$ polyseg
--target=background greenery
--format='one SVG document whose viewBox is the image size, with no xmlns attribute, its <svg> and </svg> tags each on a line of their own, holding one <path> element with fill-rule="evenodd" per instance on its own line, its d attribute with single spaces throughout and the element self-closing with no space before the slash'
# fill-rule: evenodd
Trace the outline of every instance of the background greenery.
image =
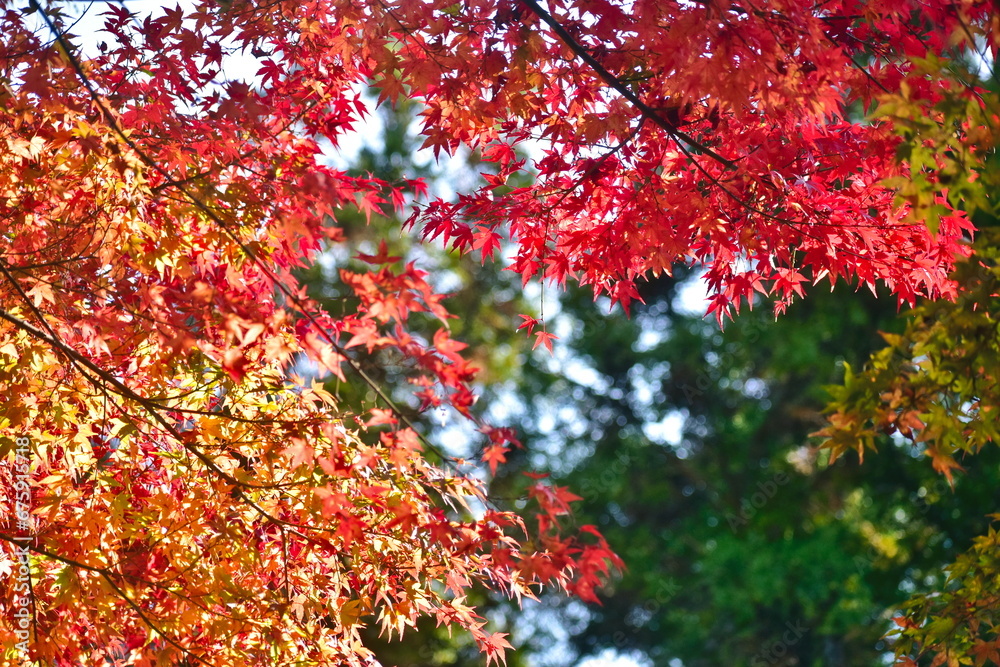
<svg viewBox="0 0 1000 667">
<path fill-rule="evenodd" d="M 493 423 L 517 427 L 524 443 L 492 482 L 494 496 L 516 506 L 528 482 L 523 471 L 542 471 L 583 497 L 574 521 L 598 526 L 629 567 L 602 592 L 600 608 L 550 594 L 523 611 L 504 600 L 479 600 L 498 629 L 513 632 L 512 665 L 577 665 L 597 656 L 602 664 L 618 656 L 651 665 L 825 665 L 831 667 L 887 664 L 893 649 L 883 638 L 906 598 L 944 586 L 943 569 L 987 530 L 1000 478 L 1000 457 L 994 447 L 983 450 L 951 487 L 928 463 L 919 444 L 902 437 L 876 436 L 861 465 L 853 452 L 834 461 L 809 435 L 825 426 L 826 386 L 842 382 L 846 363 L 856 370 L 886 342 L 880 332 L 901 332 L 907 327 L 893 300 L 841 287 L 830 294 L 819 288 L 775 321 L 768 303 L 760 303 L 721 330 L 698 309 L 697 275 L 691 268 L 648 282 L 630 318 L 577 287 L 560 293 L 521 283 L 495 263 L 414 248 L 389 216 L 370 225 L 346 212 L 340 221 L 358 250 L 372 252 L 374 239 L 390 237 L 390 250 L 417 259 L 451 295 L 448 308 L 461 316 L 451 327 L 483 370 L 481 402 Z M 381 109 L 385 128 L 381 145 L 363 149 L 355 169 L 391 180 L 416 172 L 433 181 L 440 173 L 415 159 L 409 131 L 413 108 Z M 480 665 L 484 658 L 465 640 L 426 625 L 397 644 L 375 643 L 386 665 Z M 336 314 L 352 306 L 335 270 L 352 262 L 345 254 L 303 276 L 312 291 Z M 548 328 L 560 336 L 554 354 L 530 348 L 530 340 L 515 331 L 519 313 L 543 315 Z M 469 435 L 432 413 L 420 421 L 454 455 L 475 455 L 463 444 Z M 361 362 L 385 386 L 402 388 L 407 368 L 378 355 Z M 336 387 L 343 401 L 357 400 L 355 386 Z"/>
</svg>

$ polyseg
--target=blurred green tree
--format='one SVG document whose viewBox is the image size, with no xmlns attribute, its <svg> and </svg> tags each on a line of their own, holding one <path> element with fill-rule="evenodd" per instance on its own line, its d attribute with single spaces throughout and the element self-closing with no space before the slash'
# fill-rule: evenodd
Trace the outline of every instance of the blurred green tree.
<svg viewBox="0 0 1000 667">
<path fill-rule="evenodd" d="M 401 222 L 388 207 L 369 218 L 352 207 L 338 212 L 337 220 L 349 242 L 331 246 L 319 262 L 300 273 L 300 280 L 312 297 L 334 316 L 356 311 L 358 304 L 353 290 L 342 281 L 341 270 L 362 271 L 367 267 L 358 254 L 375 254 L 380 242 L 386 241 L 388 251 L 429 271 L 434 286 L 449 293 L 448 309 L 462 316 L 450 323 L 454 338 L 470 345 L 469 355 L 480 369 L 478 390 L 489 399 L 507 391 L 530 341 L 516 331 L 517 313 L 531 312 L 533 306 L 520 289 L 520 279 L 495 262 L 482 263 L 471 257 L 416 242 L 400 230 Z M 433 189 L 449 186 L 449 178 L 476 179 L 476 168 L 487 170 L 492 166 L 480 163 L 473 152 L 447 166 L 421 159 L 412 126 L 418 107 L 402 97 L 395 105 L 380 105 L 371 126 L 379 129 L 368 134 L 347 172 L 354 176 L 372 175 L 391 184 L 420 177 Z M 370 617 L 365 641 L 383 664 L 410 667 L 482 664 L 482 652 L 470 638 L 436 626 L 431 619 L 420 619 L 415 632 L 408 632 L 403 641 L 384 641 Z M 452 428 L 468 428 L 465 424 L 448 421 L 446 412 L 422 411 L 412 400 L 412 392 L 403 391 L 412 370 L 391 350 L 377 350 L 365 356 L 363 349 L 356 349 L 355 360 L 371 379 L 396 399 L 398 407 L 426 434 L 435 433 L 430 442 L 468 442 L 475 439 L 438 437 Z M 326 385 L 347 412 L 375 400 L 368 385 L 333 379 Z M 469 603 L 486 612 L 497 631 L 511 631 L 513 608 L 481 592 Z M 430 338 L 441 322 L 418 313 L 411 316 L 412 333 Z M 527 652 L 510 652 L 507 657 L 509 667 L 525 667 L 532 656 Z M 480 452 L 449 450 L 447 455 L 474 459 Z"/>
<path fill-rule="evenodd" d="M 492 483 L 494 496 L 518 501 L 529 481 L 522 472 L 541 469 L 585 498 L 576 520 L 597 525 L 627 562 L 629 570 L 602 594 L 603 606 L 595 608 L 549 595 L 525 617 L 503 600 L 476 600 L 520 645 L 512 664 L 567 665 L 615 652 L 654 665 L 812 665 L 847 666 L 884 664 L 894 645 L 883 639 L 895 610 L 908 595 L 945 586 L 944 566 L 986 532 L 1000 472 L 1000 456 L 991 448 L 951 485 L 924 461 L 922 445 L 869 429 L 863 467 L 835 449 L 819 449 L 809 435 L 824 427 L 828 386 L 839 383 L 845 368 L 859 368 L 887 340 L 906 340 L 915 317 L 936 323 L 952 305 L 942 301 L 901 319 L 891 300 L 840 289 L 799 302 L 775 322 L 766 303 L 721 329 L 690 304 L 698 276 L 691 268 L 646 284 L 631 318 L 577 287 L 556 298 L 535 286 L 523 291 L 518 278 L 496 266 L 421 247 L 419 258 L 451 292 L 455 337 L 469 344 L 483 371 L 481 386 L 493 417 L 518 428 L 526 447 L 513 453 Z M 402 102 L 397 108 L 382 107 L 384 143 L 362 149 L 356 169 L 391 181 L 405 173 L 437 178 L 436 168 L 414 161 L 408 128 L 413 109 Z M 476 648 L 427 625 L 401 644 L 375 644 L 385 665 L 473 665 L 482 661 Z M 333 269 L 350 265 L 350 257 L 337 257 L 305 276 L 310 288 L 335 314 L 352 309 Z M 518 313 L 546 312 L 546 326 L 561 337 L 553 353 L 532 349 L 516 330 Z M 370 252 L 395 222 L 376 216 L 369 228 L 360 214 L 344 224 L 359 251 Z M 406 370 L 387 358 L 372 358 L 365 368 L 388 387 L 405 381 Z M 978 225 L 988 227 L 985 190 L 970 193 Z M 402 235 L 393 241 L 392 253 L 412 257 L 417 252 Z M 980 293 L 959 301 L 966 313 L 987 298 Z M 884 378 L 906 379 L 898 365 L 882 368 Z M 880 401 L 879 384 L 866 387 L 869 403 Z M 350 400 L 351 387 L 339 387 L 341 400 Z M 426 430 L 450 427 L 424 421 Z"/>
<path fill-rule="evenodd" d="M 877 113 L 892 120 L 901 137 L 900 154 L 923 164 L 920 177 L 906 184 L 901 194 L 924 209 L 927 221 L 934 222 L 933 209 L 944 200 L 966 211 L 978 229 L 971 256 L 957 266 L 951 277 L 959 286 L 957 299 L 923 303 L 906 315 L 904 328 L 862 364 L 849 367 L 829 407 L 829 425 L 822 432 L 833 453 L 874 448 L 889 435 L 926 461 L 960 492 L 974 478 L 995 473 L 1000 407 L 1000 339 L 997 315 L 1000 310 L 1000 186 L 1000 76 L 994 55 L 984 50 L 980 53 L 966 52 L 964 59 L 929 59 L 919 64 L 928 72 L 947 73 L 955 83 L 943 91 L 931 113 L 917 113 L 905 95 L 886 95 Z M 1000 544 L 994 527 L 983 528 L 967 552 L 946 567 L 947 579 L 937 578 L 936 587 L 918 587 L 892 635 L 899 665 L 1000 664 Z M 975 509 L 982 513 L 998 511 L 995 487 Z M 962 90 L 975 90 L 976 99 L 965 104 L 958 99 Z"/>
<path fill-rule="evenodd" d="M 831 464 L 829 451 L 817 449 L 808 436 L 823 424 L 824 387 L 840 378 L 843 363 L 858 363 L 882 342 L 877 332 L 899 327 L 894 307 L 863 293 L 816 294 L 775 321 L 766 307 L 747 313 L 722 330 L 685 309 L 678 293 L 691 283 L 666 279 L 647 286 L 645 304 L 629 320 L 619 312 L 597 312 L 584 292 L 572 292 L 561 302 L 560 329 L 569 331 L 553 360 L 542 357 L 524 366 L 518 393 L 523 399 L 517 421 L 526 432 L 525 466 L 550 469 L 557 484 L 566 484 L 584 497 L 578 521 L 596 524 L 624 559 L 629 569 L 602 598 L 603 606 L 582 611 L 578 603 L 548 599 L 571 632 L 572 653 L 549 664 L 568 664 L 612 650 L 659 666 L 679 658 L 683 665 L 881 665 L 889 648 L 880 638 L 891 626 L 892 611 L 911 591 L 942 584 L 941 567 L 987 528 L 985 513 L 1000 478 L 995 452 L 957 481 L 954 493 L 907 443 L 884 440 L 880 452 L 867 454 L 863 466 L 843 458 Z M 551 637 L 525 637 L 528 646 L 545 647 Z M 512 469 L 494 484 L 519 484 Z"/>
</svg>

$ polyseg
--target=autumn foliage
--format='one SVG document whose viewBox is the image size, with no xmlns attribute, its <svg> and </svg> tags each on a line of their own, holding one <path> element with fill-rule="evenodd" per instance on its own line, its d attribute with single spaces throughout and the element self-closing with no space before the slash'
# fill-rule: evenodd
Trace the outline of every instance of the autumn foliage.
<svg viewBox="0 0 1000 667">
<path fill-rule="evenodd" d="M 30 546 L 30 656 L 54 665 L 97 664 L 111 657 L 131 664 L 366 664 L 358 627 L 369 620 L 395 635 L 424 615 L 471 632 L 492 661 L 508 646 L 464 601 L 475 584 L 521 598 L 552 584 L 589 600 L 616 557 L 589 526 L 568 535 L 559 523 L 576 496 L 538 480 L 531 524 L 491 503 L 472 465 L 443 456 L 356 360 L 377 350 L 393 350 L 414 367 L 412 406 L 447 406 L 472 421 L 474 370 L 449 332 L 447 304 L 420 267 L 378 251 L 365 272 L 341 274 L 362 305 L 335 318 L 309 301 L 293 276 L 327 246 L 344 242 L 337 211 L 404 209 L 424 185 L 348 176 L 323 159 L 367 113 L 361 92 L 370 81 L 388 104 L 405 95 L 422 103 L 424 145 L 439 153 L 474 148 L 492 165 L 483 187 L 448 201 L 417 201 L 410 222 L 426 236 L 492 258 L 502 243 L 515 243 L 514 269 L 526 279 L 579 280 L 626 306 L 637 298 L 636 281 L 682 262 L 704 264 L 718 317 L 766 293 L 779 309 L 820 279 L 888 286 L 901 301 L 955 294 L 947 274 L 973 228 L 944 193 L 899 200 L 893 181 L 933 170 L 897 158 L 903 141 L 892 121 L 864 118 L 885 94 L 903 94 L 915 107 L 931 109 L 951 84 L 914 64 L 997 35 L 988 2 L 670 2 L 400 1 L 202 2 L 136 15 L 123 4 L 103 4 L 103 31 L 78 37 L 63 5 L 0 2 L 0 368 L 4 487 L 13 495 L 22 460 L 13 452 L 18 437 L 30 439 L 31 521 L 19 524 L 10 511 L 0 529 L 4 575 L 13 577 L 19 548 Z M 378 399 L 363 411 L 342 405 L 304 368 L 370 387 Z M 502 463 L 515 434 L 477 422 L 491 470 Z M 18 594 L 5 587 L 0 639 L 11 657 L 24 647 L 10 619 Z M 506 179 L 529 166 L 538 171 L 531 187 L 509 189 Z M 409 324 L 415 313 L 439 321 L 432 336 L 419 336 Z M 233 76 L 233 56 L 249 59 L 254 77 Z M 977 105 L 974 87 L 949 92 Z M 543 343 L 552 337 L 541 323 L 529 320 Z M 933 226 L 911 214 L 933 210 Z M 531 166 L 517 149 L 532 145 Z"/>
</svg>

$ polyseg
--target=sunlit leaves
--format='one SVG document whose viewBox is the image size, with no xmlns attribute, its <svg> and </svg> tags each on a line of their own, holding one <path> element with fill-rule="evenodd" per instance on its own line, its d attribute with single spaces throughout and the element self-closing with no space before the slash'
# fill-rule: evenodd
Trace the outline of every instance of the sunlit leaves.
<svg viewBox="0 0 1000 667">
<path fill-rule="evenodd" d="M 1000 600 L 997 593 L 1000 573 L 996 554 L 1000 548 L 997 531 L 992 526 L 987 534 L 976 539 L 972 548 L 957 559 L 948 569 L 948 580 L 945 589 L 936 594 L 916 597 L 907 604 L 906 615 L 894 619 L 896 627 L 891 634 L 895 639 L 897 652 L 901 657 L 898 664 L 914 666 L 918 664 L 942 665 L 959 664 L 981 666 L 1000 662 Z M 911 656 L 921 658 L 923 662 L 917 663 Z"/>
<path fill-rule="evenodd" d="M 486 46 L 474 78 L 448 79 L 448 86 L 413 89 L 427 104 L 425 132 L 446 135 L 449 128 L 481 148 L 485 159 L 497 164 L 501 175 L 478 192 L 462 194 L 457 202 L 433 202 L 412 217 L 430 238 L 443 237 L 458 247 L 491 253 L 496 233 L 507 225 L 519 246 L 511 268 L 525 279 L 541 278 L 560 283 L 572 276 L 627 307 L 638 295 L 632 284 L 682 261 L 705 264 L 711 291 L 710 311 L 721 318 L 762 293 L 774 297 L 779 313 L 812 282 L 844 279 L 869 286 L 888 284 L 902 303 L 955 293 L 946 274 L 971 227 L 958 209 L 961 194 L 943 198 L 916 194 L 931 146 L 903 154 L 914 143 L 898 138 L 906 120 L 934 124 L 944 138 L 952 131 L 938 109 L 942 103 L 977 104 L 976 91 L 956 86 L 929 63 L 946 62 L 986 39 L 987 3 L 911 5 L 887 13 L 856 2 L 825 3 L 821 10 L 799 3 L 769 3 L 766 8 L 716 7 L 701 3 L 638 3 L 625 14 L 615 3 L 523 3 L 472 10 L 463 17 L 470 32 L 460 36 L 449 24 L 412 22 L 408 30 L 436 45 L 427 51 L 448 75 L 462 69 L 443 54 L 448 40 Z M 498 195 L 495 190 L 518 161 L 510 146 L 537 140 L 537 184 Z M 968 150 L 992 119 L 984 112 L 970 116 L 957 141 Z M 855 108 L 870 109 L 879 95 L 884 99 L 879 122 L 859 121 Z M 501 76 L 493 72 L 497 51 L 512 61 Z M 893 105 L 897 96 L 905 96 L 906 106 Z M 511 116 L 515 102 L 526 111 Z"/>
<path fill-rule="evenodd" d="M 510 646 L 462 602 L 467 588 L 481 585 L 516 597 L 532 596 L 540 583 L 569 587 L 594 576 L 576 566 L 586 551 L 554 523 L 534 538 L 562 552 L 539 565 L 518 517 L 492 508 L 474 469 L 442 456 L 433 465 L 411 416 L 358 367 L 355 356 L 388 348 L 411 364 L 421 407 L 448 405 L 471 418 L 473 369 L 447 327 L 451 318 L 424 271 L 381 250 L 362 257 L 372 269 L 341 274 L 360 305 L 337 319 L 321 311 L 294 282 L 293 272 L 343 237 L 333 215 L 347 205 L 368 216 L 424 190 L 420 182 L 387 183 L 326 167 L 323 142 L 336 142 L 365 111 L 357 88 L 398 44 L 373 13 L 333 4 L 255 8 L 208 3 L 136 17 L 126 7 L 108 6 L 99 54 L 77 50 L 54 7 L 37 24 L 10 8 L 0 18 L 3 113 L 0 117 L 0 218 L 5 242 L 0 264 L 0 372 L 10 396 L 0 415 L 4 439 L 31 439 L 33 658 L 61 666 L 106 658 L 136 664 L 364 664 L 369 657 L 359 630 L 373 622 L 397 637 L 423 616 L 466 629 L 494 661 Z M 325 375 L 366 386 L 378 399 L 349 409 L 316 381 Z M 249 51 L 258 61 L 257 81 L 226 80 L 226 57 Z M 427 341 L 407 328 L 414 314 L 437 319 L 437 332 Z M 15 552 L 19 527 L 5 518 L 0 535 L 7 564 Z M 510 434 L 483 426 L 494 447 L 507 447 Z M 13 467 L 3 463 L 3 489 L 14 489 Z M 0 636 L 6 650 L 18 640 L 6 624 Z"/>
<path fill-rule="evenodd" d="M 1000 401 L 997 391 L 997 373 L 1000 368 L 1000 349 L 997 344 L 995 315 L 998 284 L 995 234 L 989 231 L 977 244 L 977 252 L 959 265 L 953 277 L 962 286 L 957 300 L 924 303 L 911 313 L 906 331 L 900 335 L 885 335 L 888 346 L 874 354 L 865 369 L 847 369 L 843 386 L 831 387 L 830 425 L 818 433 L 837 456 L 849 449 L 874 448 L 877 437 L 883 433 L 893 434 L 917 446 L 929 456 L 935 468 L 950 480 L 954 470 L 962 468 L 958 461 L 963 455 L 976 453 L 988 444 L 1000 441 L 996 415 Z"/>
</svg>

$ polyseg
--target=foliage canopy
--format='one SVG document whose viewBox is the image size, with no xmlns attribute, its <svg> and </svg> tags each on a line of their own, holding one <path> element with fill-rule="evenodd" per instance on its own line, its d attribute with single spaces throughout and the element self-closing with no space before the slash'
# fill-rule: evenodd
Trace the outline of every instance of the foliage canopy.
<svg viewBox="0 0 1000 667">
<path fill-rule="evenodd" d="M 957 295 L 950 273 L 974 228 L 962 205 L 975 196 L 976 164 L 997 120 L 974 84 L 959 75 L 966 52 L 998 43 L 993 2 L 728 2 L 415 1 L 199 2 L 143 15 L 109 2 L 97 43 L 75 36 L 65 5 L 0 2 L 0 217 L 4 242 L 0 263 L 0 375 L 9 397 L 0 411 L 9 495 L 30 487 L 31 518 L 9 517 L 0 535 L 8 562 L 30 564 L 31 657 L 63 665 L 112 657 L 138 664 L 365 664 L 359 619 L 373 613 L 386 633 L 400 633 L 422 616 L 469 630 L 492 661 L 508 646 L 465 602 L 475 583 L 520 598 L 554 583 L 587 600 L 618 559 L 591 525 L 568 534 L 560 524 L 576 495 L 538 479 L 528 490 L 538 508 L 533 527 L 491 502 L 473 466 L 443 454 L 421 434 L 417 413 L 445 405 L 476 424 L 491 473 L 507 458 L 516 435 L 473 416 L 475 370 L 449 329 L 451 316 L 425 271 L 380 249 L 360 256 L 369 269 L 340 271 L 357 307 L 336 317 L 320 308 L 295 281 L 296 272 L 345 239 L 338 210 L 402 210 L 425 192 L 422 182 L 346 174 L 324 160 L 366 112 L 360 89 L 372 81 L 388 104 L 408 97 L 423 104 L 421 136 L 434 153 L 476 148 L 493 167 L 484 187 L 415 206 L 410 224 L 486 261 L 509 239 L 515 247 L 512 269 L 525 280 L 579 281 L 626 307 L 639 296 L 637 281 L 689 262 L 705 266 L 713 312 L 720 318 L 763 293 L 781 310 L 810 283 L 843 279 L 890 289 L 901 302 Z M 406 363 L 413 389 L 403 404 L 366 372 L 360 360 L 387 351 Z M 365 407 L 338 400 L 306 368 L 366 387 L 375 398 Z M 512 179 L 527 166 L 516 148 L 535 142 L 537 177 L 527 186 Z M 18 627 L 2 625 L 0 638 L 13 653 L 27 641 Z M 928 117 L 944 152 L 929 152 L 926 131 L 905 132 Z M 523 327 L 547 346 L 554 334 L 530 316 Z M 236 55 L 254 62 L 254 77 L 230 76 Z M 13 610 L 25 596 L 9 586 L 2 603 Z"/>
</svg>

